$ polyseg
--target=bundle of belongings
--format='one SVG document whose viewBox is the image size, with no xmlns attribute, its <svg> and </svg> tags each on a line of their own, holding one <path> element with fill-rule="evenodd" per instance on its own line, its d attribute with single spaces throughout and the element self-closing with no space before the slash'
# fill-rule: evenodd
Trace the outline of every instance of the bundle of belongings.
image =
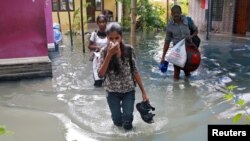
<svg viewBox="0 0 250 141">
<path fill-rule="evenodd" d="M 156 109 L 150 105 L 149 101 L 143 101 L 141 102 L 136 104 L 136 107 L 141 116 L 141 117 L 145 122 L 150 124 L 154 122 L 153 117 L 156 115 L 149 112 L 152 110 L 153 111 Z"/>
</svg>

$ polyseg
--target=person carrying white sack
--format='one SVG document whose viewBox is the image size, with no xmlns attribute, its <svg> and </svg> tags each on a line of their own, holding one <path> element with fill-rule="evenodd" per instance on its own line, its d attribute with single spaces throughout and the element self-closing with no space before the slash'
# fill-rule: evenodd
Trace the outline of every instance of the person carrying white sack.
<svg viewBox="0 0 250 141">
<path fill-rule="evenodd" d="M 165 56 L 169 48 L 170 43 L 172 40 L 174 45 L 175 45 L 180 41 L 183 39 L 187 39 L 188 41 L 192 42 L 191 40 L 194 36 L 198 34 L 198 29 L 194 23 L 192 23 L 191 27 L 195 32 L 191 35 L 190 36 L 190 31 L 188 23 L 188 20 L 186 16 L 182 15 L 181 7 L 178 5 L 174 5 L 171 9 L 172 20 L 169 22 L 166 28 L 166 37 L 161 60 L 161 64 L 164 63 L 165 59 Z M 181 67 L 174 65 L 174 80 L 179 80 L 180 78 L 180 73 Z M 191 75 L 189 71 L 185 70 L 184 69 L 185 76 L 188 77 Z"/>
<path fill-rule="evenodd" d="M 91 34 L 88 48 L 89 48 L 92 53 L 90 56 L 90 61 L 93 61 L 93 68 L 94 86 L 96 87 L 100 87 L 102 86 L 103 78 L 100 78 L 98 75 L 97 70 L 99 67 L 100 63 L 99 59 L 100 57 L 100 53 L 101 49 L 105 48 L 108 44 L 107 36 L 106 34 L 106 30 L 107 20 L 105 16 L 101 14 L 97 17 L 97 21 L 96 21 L 99 28 L 97 31 L 93 31 Z"/>
</svg>

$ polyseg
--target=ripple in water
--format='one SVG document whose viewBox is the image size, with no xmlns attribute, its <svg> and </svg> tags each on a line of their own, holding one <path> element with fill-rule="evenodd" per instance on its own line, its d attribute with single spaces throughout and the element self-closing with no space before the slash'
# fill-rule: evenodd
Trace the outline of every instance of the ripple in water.
<svg viewBox="0 0 250 141">
<path fill-rule="evenodd" d="M 165 128 L 168 123 L 168 119 L 161 117 L 154 117 L 155 123 L 153 124 L 148 124 L 142 121 L 141 117 L 137 111 L 134 112 L 134 119 L 133 124 L 135 128 L 132 131 L 128 132 L 121 128 L 114 126 L 111 119 L 110 111 L 106 102 L 106 97 L 103 95 L 85 95 L 75 94 L 70 98 L 66 98 L 64 94 L 59 94 L 57 99 L 63 101 L 68 104 L 70 114 L 68 115 L 72 125 L 74 120 L 79 127 L 81 132 L 87 133 L 91 131 L 92 135 L 87 135 L 91 138 L 97 137 L 109 139 L 132 138 L 136 136 L 158 134 L 167 132 Z M 70 126 L 67 128 L 73 128 L 70 130 L 75 130 L 75 127 Z"/>
</svg>

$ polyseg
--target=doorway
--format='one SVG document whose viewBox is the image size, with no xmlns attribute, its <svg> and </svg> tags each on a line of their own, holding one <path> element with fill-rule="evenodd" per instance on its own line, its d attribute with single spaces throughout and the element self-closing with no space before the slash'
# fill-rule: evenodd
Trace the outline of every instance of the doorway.
<svg viewBox="0 0 250 141">
<path fill-rule="evenodd" d="M 90 22 L 95 22 L 95 0 L 87 0 L 86 2 L 88 3 L 87 10 L 87 19 L 91 19 L 87 21 Z"/>
<path fill-rule="evenodd" d="M 234 27 L 234 32 L 235 34 L 246 35 L 246 32 L 250 31 L 249 30 L 249 19 L 250 15 L 249 12 L 250 6 L 249 8 L 250 2 L 250 1 L 246 0 L 237 0 L 236 3 L 235 15 L 234 24 L 235 24 Z"/>
</svg>

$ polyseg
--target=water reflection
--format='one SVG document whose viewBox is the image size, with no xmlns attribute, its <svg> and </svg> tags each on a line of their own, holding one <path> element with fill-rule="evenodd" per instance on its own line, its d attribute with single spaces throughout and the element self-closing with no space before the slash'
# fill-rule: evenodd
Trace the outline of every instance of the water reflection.
<svg viewBox="0 0 250 141">
<path fill-rule="evenodd" d="M 60 48 L 60 52 L 51 52 L 50 55 L 53 65 L 53 78 L 16 81 L 17 82 L 1 82 L 0 87 L 1 91 L 0 98 L 0 122 L 6 125 L 10 130 L 14 130 L 15 134 L 10 137 L 0 137 L 0 140 L 5 140 L 10 141 L 18 138 L 19 141 L 34 140 L 38 141 L 44 137 L 35 130 L 31 127 L 27 128 L 17 124 L 11 124 L 18 122 L 21 116 L 24 124 L 34 124 L 38 121 L 43 119 L 47 127 L 59 132 L 51 132 L 52 136 L 46 136 L 46 140 L 87 141 L 91 140 L 110 141 L 115 141 L 119 140 L 126 141 L 197 141 L 206 140 L 207 134 L 207 124 L 222 124 L 231 123 L 231 117 L 242 110 L 236 108 L 231 104 L 224 100 L 222 90 L 227 86 L 233 84 L 238 86 L 235 93 L 249 103 L 250 102 L 249 95 L 250 87 L 248 86 L 250 73 L 248 42 L 234 41 L 234 43 L 228 42 L 223 43 L 213 42 L 203 43 L 200 48 L 202 56 L 202 62 L 200 66 L 196 71 L 192 73 L 192 77 L 188 81 L 184 79 L 184 74 L 181 72 L 181 80 L 177 82 L 173 82 L 173 65 L 169 64 L 168 72 L 164 74 L 158 68 L 164 40 L 164 34 L 150 34 L 146 35 L 140 35 L 138 39 L 138 46 L 135 47 L 137 57 L 137 61 L 146 90 L 150 98 L 152 104 L 156 109 L 154 119 L 156 123 L 150 124 L 143 122 L 138 112 L 135 111 L 134 124 L 135 128 L 132 132 L 128 132 L 113 126 L 110 115 L 106 99 L 105 91 L 101 88 L 94 88 L 93 81 L 91 62 L 88 61 L 88 53 L 82 54 L 81 39 L 76 38 L 75 47 L 70 47 L 67 37 L 64 48 Z M 137 87 L 136 99 L 136 103 L 141 101 L 141 95 Z M 55 122 L 51 116 L 56 117 L 62 123 Z M 34 133 L 37 137 L 29 136 L 30 132 Z M 13 117 L 13 110 L 17 111 Z M 26 131 L 22 131 L 21 128 L 26 129 Z M 45 135 L 49 133 L 44 130 Z M 25 114 L 30 116 L 22 117 Z"/>
</svg>

